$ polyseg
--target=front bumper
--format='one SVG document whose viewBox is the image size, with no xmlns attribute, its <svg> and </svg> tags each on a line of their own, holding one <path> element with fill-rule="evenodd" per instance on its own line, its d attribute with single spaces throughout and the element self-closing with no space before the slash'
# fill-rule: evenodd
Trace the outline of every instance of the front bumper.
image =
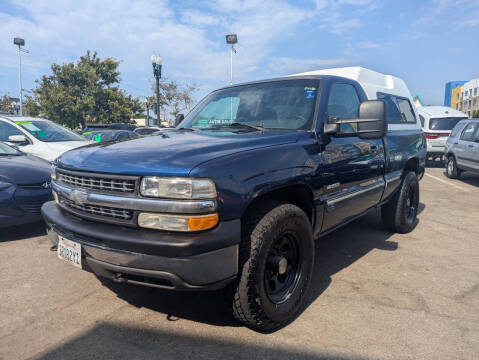
<svg viewBox="0 0 479 360">
<path fill-rule="evenodd" d="M 98 275 L 118 281 L 176 290 L 212 290 L 224 287 L 235 278 L 238 271 L 238 250 L 240 235 L 240 220 L 221 222 L 214 230 L 193 234 L 169 233 L 146 229 L 132 228 L 89 221 L 73 216 L 62 210 L 53 202 L 48 202 L 42 208 L 42 214 L 47 224 L 49 237 L 54 244 L 58 244 L 58 235 L 82 244 L 82 262 L 85 270 L 93 272 Z"/>
</svg>

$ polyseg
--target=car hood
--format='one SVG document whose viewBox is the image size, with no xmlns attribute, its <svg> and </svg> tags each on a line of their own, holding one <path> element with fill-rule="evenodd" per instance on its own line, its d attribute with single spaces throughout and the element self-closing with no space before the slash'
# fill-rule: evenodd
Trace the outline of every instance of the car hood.
<svg viewBox="0 0 479 360">
<path fill-rule="evenodd" d="M 54 142 L 43 142 L 47 146 L 38 151 L 39 152 L 31 151 L 35 154 L 49 161 L 52 161 L 65 152 L 85 145 L 91 144 L 93 142 L 85 140 L 86 141 L 76 141 Z"/>
<path fill-rule="evenodd" d="M 0 158 L 0 181 L 7 181 L 16 184 L 39 184 L 50 180 L 50 163 L 47 161 L 32 155 L 6 156 L 2 155 Z"/>
<path fill-rule="evenodd" d="M 166 132 L 162 135 L 152 136 L 111 143 L 99 143 L 66 152 L 57 159 L 56 164 L 63 168 L 74 170 L 146 176 L 150 175 L 187 176 L 194 167 L 204 162 L 218 157 L 227 156 L 239 152 L 298 141 L 298 133 L 293 131 L 289 132 L 269 130 L 236 134 L 231 132 L 183 131 L 173 130 Z"/>
</svg>

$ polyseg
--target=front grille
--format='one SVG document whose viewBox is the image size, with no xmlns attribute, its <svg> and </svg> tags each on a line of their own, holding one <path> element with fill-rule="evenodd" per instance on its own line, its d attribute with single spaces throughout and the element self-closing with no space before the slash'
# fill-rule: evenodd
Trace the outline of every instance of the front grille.
<svg viewBox="0 0 479 360">
<path fill-rule="evenodd" d="M 60 196 L 60 203 L 64 206 L 70 209 L 74 212 L 77 212 L 89 214 L 96 216 L 99 216 L 124 220 L 131 220 L 133 216 L 133 211 L 125 209 L 114 208 L 110 207 L 84 204 L 80 205 L 70 200 Z"/>
<path fill-rule="evenodd" d="M 57 181 L 66 185 L 105 192 L 125 193 L 129 193 L 131 194 L 135 192 L 137 182 L 135 177 L 112 175 L 98 174 L 70 172 L 68 171 L 57 169 Z"/>
</svg>

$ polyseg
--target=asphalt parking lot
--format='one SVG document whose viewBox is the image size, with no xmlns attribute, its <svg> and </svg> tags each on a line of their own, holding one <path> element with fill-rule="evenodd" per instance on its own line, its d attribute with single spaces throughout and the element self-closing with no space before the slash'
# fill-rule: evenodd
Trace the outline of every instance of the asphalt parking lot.
<svg viewBox="0 0 479 360">
<path fill-rule="evenodd" d="M 479 176 L 465 173 L 463 180 L 449 180 L 443 174 L 443 168 L 431 167 L 420 184 L 421 190 L 419 223 L 415 231 L 407 235 L 391 234 L 383 230 L 377 213 L 373 212 L 318 241 L 314 278 L 305 309 L 292 324 L 272 334 L 259 334 L 232 321 L 221 307 L 221 297 L 216 293 L 176 293 L 149 288 L 115 284 L 98 278 L 57 259 L 44 232 L 42 224 L 0 230 L 0 359 L 198 359 L 396 359 L 479 359 Z"/>
</svg>

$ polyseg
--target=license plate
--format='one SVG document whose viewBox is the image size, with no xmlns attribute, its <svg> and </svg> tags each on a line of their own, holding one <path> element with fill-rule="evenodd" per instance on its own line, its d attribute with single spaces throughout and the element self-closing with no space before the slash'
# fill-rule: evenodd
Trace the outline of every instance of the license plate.
<svg viewBox="0 0 479 360">
<path fill-rule="evenodd" d="M 62 259 L 75 266 L 82 269 L 81 262 L 81 246 L 79 243 L 66 239 L 63 237 L 59 236 L 59 241 L 57 247 L 57 254 L 58 258 Z"/>
</svg>

